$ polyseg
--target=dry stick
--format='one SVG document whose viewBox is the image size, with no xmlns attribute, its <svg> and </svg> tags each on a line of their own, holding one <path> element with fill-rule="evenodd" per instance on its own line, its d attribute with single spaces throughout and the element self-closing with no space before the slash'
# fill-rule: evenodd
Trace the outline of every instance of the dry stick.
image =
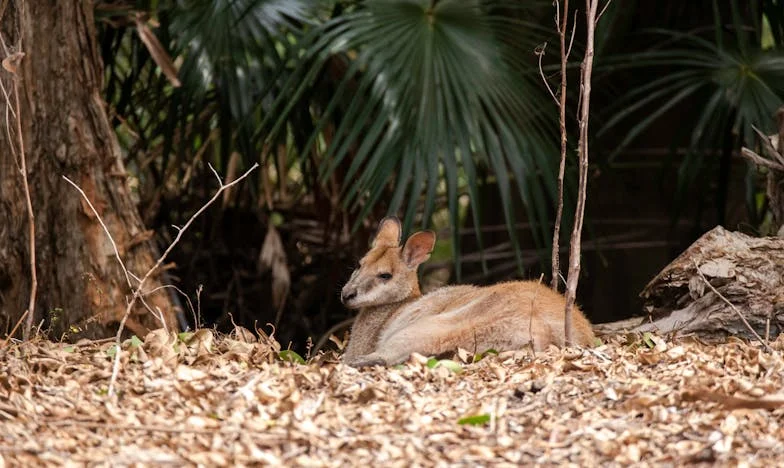
<svg viewBox="0 0 784 468">
<path fill-rule="evenodd" d="M 145 273 L 127 306 L 116 335 L 116 351 L 114 360 L 112 373 L 107 393 L 110 397 L 114 395 L 114 387 L 119 371 L 119 367 L 121 352 L 121 338 L 123 330 L 137 299 L 142 295 L 143 286 L 149 278 L 160 266 L 164 261 L 168 255 L 178 243 L 184 233 L 197 217 L 201 214 L 215 201 L 219 198 L 223 191 L 238 183 L 258 167 L 258 163 L 256 163 L 242 175 L 230 183 L 224 184 L 212 166 L 208 164 L 208 166 L 215 176 L 219 186 L 218 191 L 179 229 L 175 238 L 153 266 Z"/>
<path fill-rule="evenodd" d="M 539 70 L 541 78 L 547 89 L 557 106 L 559 101 L 555 94 L 551 88 L 547 79 L 545 76 L 542 65 L 542 60 L 546 50 L 547 41 L 540 46 L 536 48 L 535 53 L 538 57 L 538 62 Z"/>
<path fill-rule="evenodd" d="M 581 240 L 581 233 L 583 224 L 587 186 L 588 164 L 588 130 L 592 71 L 594 52 L 594 41 L 598 0 L 586 0 L 586 15 L 587 31 L 586 50 L 581 69 L 580 85 L 579 126 L 579 141 L 578 145 L 579 169 L 578 196 L 570 245 L 569 268 L 566 295 L 566 305 L 564 315 L 566 345 L 573 343 L 572 334 L 571 312 L 574 305 L 580 270 Z"/>
<path fill-rule="evenodd" d="M 126 281 L 131 291 L 134 289 L 131 279 L 140 282 L 139 278 L 127 269 L 121 258 L 118 248 L 108 228 L 94 206 L 85 193 L 78 185 L 65 176 L 61 176 L 78 191 L 86 202 L 102 227 L 110 242 L 113 248 L 115 256 L 125 276 Z M 147 303 L 142 296 L 140 299 L 145 308 L 157 318 L 160 318 Z M 164 328 L 167 328 L 165 321 L 162 318 L 162 313 L 160 319 Z"/>
<path fill-rule="evenodd" d="M 17 72 L 19 64 L 25 54 L 18 50 L 16 53 L 3 59 L 3 68 L 12 75 L 13 84 L 14 110 L 18 142 L 20 152 L 17 163 L 22 176 L 29 227 L 29 251 L 31 284 L 26 323 L 23 332 L 23 339 L 28 341 L 33 324 L 37 289 L 35 234 L 35 217 L 31 199 L 27 173 L 24 139 L 22 131 L 21 112 L 19 97 L 19 81 Z M 12 106 L 4 89 L 3 92 L 6 99 L 7 108 Z M 14 145 L 9 139 L 9 144 Z M 8 128 L 8 120 L 5 124 Z M 5 50 L 5 41 L 3 45 Z"/>
<path fill-rule="evenodd" d="M 166 289 L 173 289 L 180 294 L 185 298 L 194 318 L 196 317 L 195 313 L 196 313 L 194 308 L 192 302 L 187 294 L 175 285 L 162 285 L 144 293 L 143 296 L 148 296 L 159 290 Z"/>
<path fill-rule="evenodd" d="M 10 341 L 25 318 L 29 312 L 29 310 L 26 310 L 20 317 L 11 331 L 7 336 L 7 339 L 3 340 L 3 344 L 5 344 L 9 341 Z"/>
<path fill-rule="evenodd" d="M 767 168 L 779 171 L 784 172 L 784 165 L 779 164 L 775 161 L 767 159 L 761 156 L 755 152 L 745 147 L 741 148 L 741 155 L 745 157 L 757 165 L 767 167 Z"/>
<path fill-rule="evenodd" d="M 564 200 L 564 183 L 568 136 L 566 130 L 566 113 L 567 77 L 566 73 L 568 58 L 571 48 L 566 49 L 566 31 L 568 24 L 568 14 L 569 0 L 564 0 L 564 9 L 561 15 L 558 1 L 556 1 L 556 25 L 560 39 L 561 77 L 559 111 L 559 121 L 561 141 L 561 153 L 558 177 L 558 202 L 556 216 L 554 223 L 554 230 L 551 257 L 552 272 L 551 277 L 551 287 L 554 291 L 558 290 L 560 270 L 560 228 L 562 220 Z M 573 39 L 576 22 L 573 26 L 572 40 Z"/>
<path fill-rule="evenodd" d="M 19 100 L 18 78 L 14 75 L 14 86 L 15 104 L 17 116 L 17 128 L 20 150 L 21 170 L 25 195 L 29 226 L 29 244 L 30 266 L 31 285 L 26 326 L 23 332 L 23 339 L 28 340 L 35 313 L 35 306 L 37 289 L 36 260 L 35 235 L 35 218 L 31 200 L 30 192 L 27 174 L 24 140 L 22 132 L 21 115 Z"/>
<path fill-rule="evenodd" d="M 753 328 L 736 306 L 732 303 L 715 288 L 707 279 L 700 269 L 695 259 L 692 260 L 697 272 L 706 285 L 723 301 L 731 307 L 731 308 L 738 316 L 747 328 L 763 346 L 768 352 L 773 353 L 773 350 Z"/>
<path fill-rule="evenodd" d="M 138 281 L 140 280 L 136 276 L 129 272 L 121 258 L 118 248 L 108 228 L 98 213 L 96 209 L 83 190 L 74 182 L 67 177 L 63 175 L 62 178 L 77 190 L 88 205 L 106 234 L 113 248 L 115 256 L 125 276 L 126 281 L 129 287 L 133 290 L 133 285 L 131 281 L 132 277 Z"/>
</svg>

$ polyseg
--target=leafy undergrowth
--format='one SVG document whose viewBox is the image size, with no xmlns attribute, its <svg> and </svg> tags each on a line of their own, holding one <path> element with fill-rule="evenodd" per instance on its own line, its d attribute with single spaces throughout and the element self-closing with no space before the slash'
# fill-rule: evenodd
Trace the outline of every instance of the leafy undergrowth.
<svg viewBox="0 0 784 468">
<path fill-rule="evenodd" d="M 291 353 L 282 353 L 274 340 L 251 341 L 248 333 L 218 338 L 208 331 L 180 336 L 156 330 L 143 342 L 132 339 L 123 344 L 117 397 L 107 395 L 115 346 L 110 342 L 84 342 L 71 345 L 41 341 L 3 346 L 0 356 L 0 466 L 62 465 L 67 462 L 116 465 L 202 464 L 207 465 L 261 464 L 315 466 L 397 466 L 449 464 L 554 464 L 599 465 L 707 463 L 765 465 L 784 459 L 784 381 L 783 340 L 773 344 L 775 354 L 736 340 L 716 346 L 692 341 L 667 342 L 655 336 L 631 339 L 618 337 L 593 350 L 551 350 L 531 356 L 530 352 L 462 354 L 443 362 L 416 356 L 406 366 L 361 371 L 341 365 L 332 354 L 322 355 L 304 364 Z"/>
</svg>

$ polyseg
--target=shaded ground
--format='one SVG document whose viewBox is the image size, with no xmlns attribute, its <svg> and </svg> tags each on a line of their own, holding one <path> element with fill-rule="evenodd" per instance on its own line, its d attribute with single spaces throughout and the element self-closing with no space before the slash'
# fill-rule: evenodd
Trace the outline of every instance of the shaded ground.
<svg viewBox="0 0 784 468">
<path fill-rule="evenodd" d="M 669 343 L 655 337 L 626 343 L 621 337 L 591 351 L 553 350 L 532 357 L 526 352 L 491 355 L 457 373 L 444 366 L 430 368 L 420 360 L 399 368 L 360 372 L 337 363 L 331 356 L 321 356 L 308 366 L 279 361 L 275 342 L 247 343 L 201 331 L 187 343 L 161 332 L 153 333 L 145 343 L 126 341 L 117 387 L 119 399 L 106 395 L 111 372 L 111 342 L 86 342 L 71 346 L 43 341 L 3 346 L 0 356 L 0 466 L 83 464 L 204 465 L 259 464 L 314 466 L 402 466 L 462 463 L 470 465 L 564 464 L 570 462 L 581 466 L 690 463 L 767 465 L 784 459 L 784 362 L 781 357 L 782 341 L 774 343 L 775 355 L 738 341 L 715 346 L 692 342 Z M 460 420 L 473 415 L 476 426 Z"/>
</svg>

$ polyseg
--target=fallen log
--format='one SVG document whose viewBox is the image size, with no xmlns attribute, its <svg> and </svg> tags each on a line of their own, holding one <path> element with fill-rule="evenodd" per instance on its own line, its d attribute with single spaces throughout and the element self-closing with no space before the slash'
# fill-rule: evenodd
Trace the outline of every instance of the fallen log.
<svg viewBox="0 0 784 468">
<path fill-rule="evenodd" d="M 651 280 L 640 294 L 647 316 L 594 326 L 597 335 L 626 332 L 653 332 L 678 335 L 693 334 L 705 339 L 723 339 L 730 335 L 756 340 L 755 333 L 769 340 L 784 332 L 784 237 L 768 237 L 756 238 L 741 233 L 728 231 L 719 226 L 705 234 Z"/>
</svg>

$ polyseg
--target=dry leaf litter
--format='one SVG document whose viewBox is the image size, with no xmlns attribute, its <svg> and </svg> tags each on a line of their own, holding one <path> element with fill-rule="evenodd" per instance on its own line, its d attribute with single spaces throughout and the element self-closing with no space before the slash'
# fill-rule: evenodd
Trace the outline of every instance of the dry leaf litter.
<svg viewBox="0 0 784 468">
<path fill-rule="evenodd" d="M 605 344 L 591 350 L 553 349 L 534 355 L 526 351 L 490 355 L 472 364 L 473 353 L 461 352 L 451 361 L 437 363 L 419 355 L 398 368 L 358 370 L 340 364 L 334 353 L 322 354 L 306 365 L 281 361 L 279 345 L 267 337 L 257 340 L 246 332 L 220 337 L 205 329 L 184 337 L 157 330 L 142 342 L 134 338 L 123 343 L 116 399 L 107 395 L 115 344 L 109 341 L 68 344 L 39 341 L 3 345 L 0 352 L 0 466 L 90 465 L 131 466 L 163 465 L 406 466 L 474 465 L 478 466 L 551 465 L 606 466 L 635 464 L 680 466 L 684 464 L 774 466 L 784 462 L 784 362 L 781 356 L 784 340 L 773 343 L 774 355 L 739 340 L 713 346 L 694 340 L 666 341 L 655 336 L 605 338 Z"/>
</svg>

